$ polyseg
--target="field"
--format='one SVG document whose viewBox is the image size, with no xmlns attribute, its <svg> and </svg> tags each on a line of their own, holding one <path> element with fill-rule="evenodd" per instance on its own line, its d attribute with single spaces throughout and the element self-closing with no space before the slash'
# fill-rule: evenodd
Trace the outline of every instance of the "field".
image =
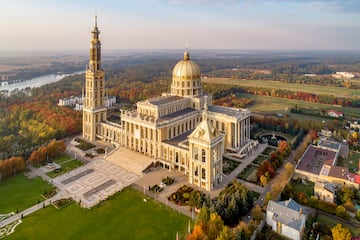
<svg viewBox="0 0 360 240">
<path fill-rule="evenodd" d="M 271 88 L 288 90 L 293 91 L 299 91 L 318 94 L 322 94 L 333 95 L 339 97 L 347 97 L 347 98 L 356 96 L 360 95 L 360 89 L 353 89 L 327 86 L 325 87 L 314 85 L 302 84 L 290 83 L 286 83 L 277 81 L 261 80 L 232 79 L 226 78 L 207 78 L 201 80 L 206 83 L 229 84 L 243 86 L 247 87 L 260 86 L 264 88 Z"/>
<path fill-rule="evenodd" d="M 38 200 L 43 200 L 40 195 L 46 190 L 50 190 L 51 186 L 40 178 L 41 177 L 29 180 L 27 177 L 22 174 L 19 174 L 13 177 L 10 177 L 0 182 L 0 214 L 3 214 L 11 212 L 21 211 L 30 207 L 37 204 Z M 31 189 L 31 191 L 28 190 Z"/>
<path fill-rule="evenodd" d="M 240 97 L 248 98 L 254 101 L 252 105 L 247 106 L 250 110 L 255 111 L 267 113 L 277 113 L 288 114 L 293 115 L 297 117 L 302 116 L 300 117 L 308 119 L 313 118 L 319 120 L 319 119 L 324 120 L 320 117 L 296 114 L 290 113 L 290 108 L 293 108 L 296 104 L 300 108 L 319 110 L 328 110 L 332 109 L 344 112 L 347 115 L 351 115 L 360 116 L 358 108 L 352 108 L 335 106 L 326 104 L 310 102 L 281 98 L 262 96 L 247 94 L 240 94 Z M 329 121 L 329 118 L 324 118 L 327 121 Z M 336 120 L 336 118 L 333 119 Z"/>
<path fill-rule="evenodd" d="M 189 218 L 174 211 L 166 206 L 146 197 L 141 193 L 132 189 L 124 189 L 123 191 L 111 197 L 106 201 L 101 202 L 100 205 L 95 207 L 90 210 L 80 208 L 77 204 L 73 203 L 70 205 L 58 210 L 51 206 L 41 210 L 23 219 L 23 223 L 18 226 L 13 234 L 7 237 L 7 239 L 160 239 L 175 239 L 177 231 L 179 234 L 179 239 L 182 239 L 186 234 Z M 147 201 L 142 201 L 145 197 Z"/>
</svg>

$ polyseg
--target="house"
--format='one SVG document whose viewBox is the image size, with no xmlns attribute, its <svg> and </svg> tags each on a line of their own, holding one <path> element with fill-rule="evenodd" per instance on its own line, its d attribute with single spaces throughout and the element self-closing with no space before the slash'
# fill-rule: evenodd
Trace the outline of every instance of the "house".
<svg viewBox="0 0 360 240">
<path fill-rule="evenodd" d="M 342 117 L 344 116 L 343 112 L 335 110 L 328 110 L 327 113 L 328 116 L 337 118 Z"/>
<path fill-rule="evenodd" d="M 285 201 L 277 202 L 270 200 L 267 206 L 266 215 L 266 223 L 271 226 L 272 230 L 282 235 L 294 240 L 298 240 L 302 239 L 302 236 L 305 228 L 306 216 L 301 206 L 291 198 Z"/>
<path fill-rule="evenodd" d="M 314 195 L 320 199 L 320 200 L 333 203 L 336 198 L 335 192 L 336 188 L 336 186 L 335 185 L 328 182 L 315 182 L 314 189 Z"/>
</svg>

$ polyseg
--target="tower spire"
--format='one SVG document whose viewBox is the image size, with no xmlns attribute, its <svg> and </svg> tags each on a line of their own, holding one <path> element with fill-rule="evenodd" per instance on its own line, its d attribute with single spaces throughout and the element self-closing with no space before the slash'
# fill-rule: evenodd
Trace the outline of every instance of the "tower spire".
<svg viewBox="0 0 360 240">
<path fill-rule="evenodd" d="M 97 28 L 97 14 L 95 12 L 95 28 Z"/>
</svg>

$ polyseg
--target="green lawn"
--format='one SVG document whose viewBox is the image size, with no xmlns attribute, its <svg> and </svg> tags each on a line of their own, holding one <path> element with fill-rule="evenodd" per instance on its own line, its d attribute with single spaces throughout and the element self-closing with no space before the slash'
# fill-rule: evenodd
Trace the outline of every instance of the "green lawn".
<svg viewBox="0 0 360 240">
<path fill-rule="evenodd" d="M 340 166 L 347 168 L 350 172 L 355 173 L 359 170 L 358 166 L 360 157 L 360 153 L 355 153 L 357 152 L 350 151 L 348 159 L 344 159 L 339 157 L 338 162 L 337 160 L 337 165 Z"/>
<path fill-rule="evenodd" d="M 56 172 L 52 171 L 45 174 L 52 178 L 54 178 L 65 173 L 70 171 L 83 165 L 83 163 L 81 161 L 77 160 L 71 160 L 73 161 L 69 161 L 62 164 L 60 164 L 62 168 L 60 171 Z"/>
<path fill-rule="evenodd" d="M 300 183 L 298 183 L 292 182 L 292 186 L 294 190 L 294 192 L 302 192 L 308 197 L 310 197 L 314 195 L 314 183 L 309 181 L 306 181 L 307 185 Z"/>
<path fill-rule="evenodd" d="M 0 182 L 0 214 L 3 214 L 11 212 L 16 212 L 17 208 L 20 212 L 21 211 L 32 206 L 37 203 L 38 200 L 44 200 L 40 195 L 46 190 L 50 190 L 52 186 L 43 181 L 40 177 L 29 180 L 27 177 L 20 173 L 18 175 L 8 178 Z"/>
<path fill-rule="evenodd" d="M 257 167 L 252 164 L 250 164 L 236 177 L 243 180 L 248 181 L 248 177 L 255 171 L 257 170 Z"/>
<path fill-rule="evenodd" d="M 343 107 L 326 104 L 297 100 L 281 98 L 273 97 L 263 96 L 248 94 L 240 94 L 239 96 L 253 100 L 253 103 L 249 106 L 247 106 L 250 110 L 255 111 L 267 113 L 277 113 L 288 114 L 293 115 L 290 111 L 290 108 L 293 108 L 296 104 L 301 109 L 327 110 L 333 109 L 344 112 L 347 115 L 360 116 L 358 108 Z M 312 117 L 317 118 L 321 118 L 313 116 L 303 115 L 307 118 Z M 327 121 L 332 121 L 328 118 L 323 118 Z M 294 116 L 300 115 L 295 113 Z M 335 117 L 334 120 L 338 120 Z"/>
<path fill-rule="evenodd" d="M 6 239 L 112 239 L 165 239 L 175 239 L 177 230 L 182 239 L 186 234 L 189 218 L 147 197 L 147 203 L 142 200 L 146 197 L 141 193 L 132 189 L 124 189 L 123 191 L 111 197 L 106 201 L 101 202 L 100 205 L 89 210 L 81 208 L 74 203 L 57 211 L 53 206 L 41 210 L 23 219 L 23 223 L 16 228 L 14 233 Z"/>
<path fill-rule="evenodd" d="M 73 158 L 69 157 L 71 156 L 66 155 L 62 155 L 57 157 L 53 160 L 56 164 L 57 163 L 60 164 Z"/>
<path fill-rule="evenodd" d="M 329 217 L 321 214 L 320 212 L 317 217 L 317 221 L 321 223 L 322 224 L 326 224 L 332 227 L 338 224 L 339 222 L 335 219 Z M 360 234 L 360 228 L 357 228 L 347 225 L 346 226 L 351 232 L 353 236 L 359 236 Z"/>
<path fill-rule="evenodd" d="M 235 79 L 221 78 L 207 78 L 202 80 L 202 82 L 207 83 L 211 83 L 226 84 L 243 86 L 248 87 L 260 86 L 264 88 L 282 89 L 286 90 L 295 91 L 299 91 L 318 94 L 324 94 L 333 95 L 339 97 L 355 97 L 360 95 L 360 89 L 353 89 L 337 87 L 332 87 L 328 86 L 324 87 L 322 86 L 305 84 L 287 83 L 282 82 L 278 81 L 260 80 Z"/>
</svg>

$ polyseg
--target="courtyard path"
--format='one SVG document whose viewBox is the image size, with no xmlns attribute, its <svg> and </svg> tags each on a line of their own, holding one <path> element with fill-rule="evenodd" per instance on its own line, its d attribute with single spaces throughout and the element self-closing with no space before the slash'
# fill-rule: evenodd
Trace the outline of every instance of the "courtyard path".
<svg viewBox="0 0 360 240">
<path fill-rule="evenodd" d="M 244 185 L 251 190 L 260 193 L 264 192 L 265 188 L 249 182 L 241 180 L 236 178 L 249 164 L 251 164 L 254 159 L 263 152 L 267 146 L 267 144 L 259 144 L 257 148 L 254 151 L 244 158 L 240 160 L 241 162 L 238 167 L 234 170 L 228 175 L 225 178 L 222 183 L 217 186 L 216 186 L 214 191 L 217 193 L 219 192 L 232 181 L 235 179 Z"/>
</svg>

